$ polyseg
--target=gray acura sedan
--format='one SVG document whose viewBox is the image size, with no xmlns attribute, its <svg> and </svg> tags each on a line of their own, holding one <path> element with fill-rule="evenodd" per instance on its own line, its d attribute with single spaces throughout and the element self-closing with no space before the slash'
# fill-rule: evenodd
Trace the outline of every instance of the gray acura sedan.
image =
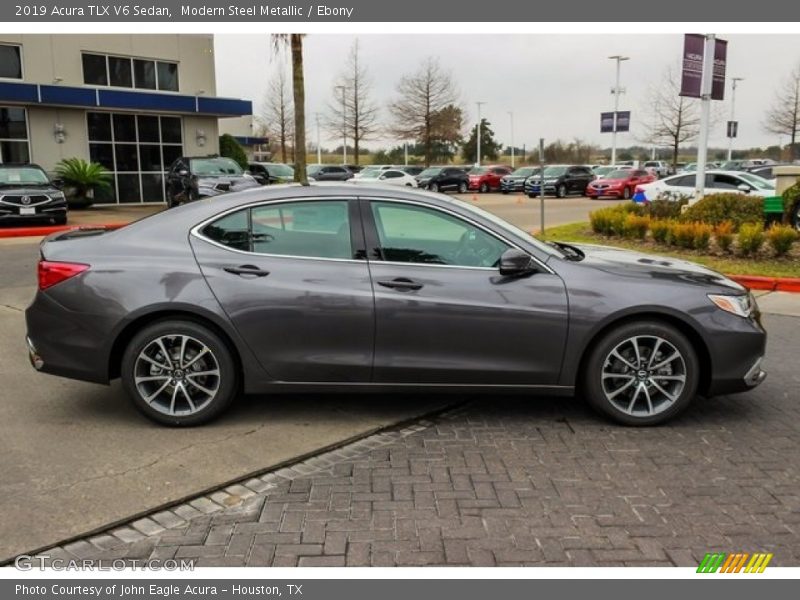
<svg viewBox="0 0 800 600">
<path fill-rule="evenodd" d="M 311 186 L 270 186 L 191 203 L 115 230 L 74 230 L 53 235 L 42 241 L 38 291 L 26 314 L 30 360 L 38 371 L 102 384 L 119 377 L 138 410 L 167 425 L 197 425 L 218 416 L 239 394 L 296 391 L 514 391 L 532 395 L 580 395 L 603 414 L 627 425 L 655 425 L 677 415 L 696 397 L 741 392 L 761 383 L 766 338 L 754 299 L 741 285 L 693 263 L 597 246 L 544 243 L 487 212 L 440 194 L 397 189 L 324 184 Z"/>
</svg>

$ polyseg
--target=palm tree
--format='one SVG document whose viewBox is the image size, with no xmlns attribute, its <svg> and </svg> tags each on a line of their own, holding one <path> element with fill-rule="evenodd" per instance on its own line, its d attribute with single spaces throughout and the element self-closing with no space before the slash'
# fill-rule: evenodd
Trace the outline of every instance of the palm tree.
<svg viewBox="0 0 800 600">
<path fill-rule="evenodd" d="M 55 167 L 56 174 L 69 187 L 75 191 L 69 196 L 69 203 L 74 208 L 84 208 L 93 204 L 95 191 L 103 191 L 111 188 L 113 179 L 111 173 L 100 164 L 91 162 L 76 157 L 61 160 Z"/>
<path fill-rule="evenodd" d="M 276 53 L 289 46 L 291 54 L 293 89 L 294 119 L 295 132 L 294 141 L 295 155 L 294 180 L 308 186 L 306 166 L 305 115 L 305 100 L 303 62 L 303 40 L 304 34 L 272 34 L 273 51 Z"/>
</svg>

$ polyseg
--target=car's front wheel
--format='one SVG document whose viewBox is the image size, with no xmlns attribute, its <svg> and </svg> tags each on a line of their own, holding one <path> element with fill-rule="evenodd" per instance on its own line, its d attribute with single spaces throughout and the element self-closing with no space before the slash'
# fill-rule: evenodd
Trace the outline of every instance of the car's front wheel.
<svg viewBox="0 0 800 600">
<path fill-rule="evenodd" d="M 623 199 L 627 200 L 631 198 L 631 191 L 629 187 L 624 187 L 622 195 Z"/>
<path fill-rule="evenodd" d="M 151 324 L 136 334 L 125 349 L 121 366 L 122 384 L 136 408 L 149 418 L 163 424 L 175 426 L 189 426 L 202 424 L 216 418 L 232 401 L 238 392 L 238 373 L 231 350 L 219 336 L 208 328 L 195 322 L 183 320 L 166 320 Z"/>
<path fill-rule="evenodd" d="M 609 332 L 595 345 L 586 362 L 583 385 L 588 401 L 595 409 L 621 423 L 636 426 L 656 425 L 671 419 L 687 407 L 697 393 L 699 377 L 699 363 L 695 349 L 686 337 L 674 327 L 657 321 L 640 321 L 623 325 Z"/>
<path fill-rule="evenodd" d="M 439 187 L 437 183 L 431 183 L 430 185 L 429 183 L 428 189 L 432 192 L 437 192 L 439 191 Z"/>
<path fill-rule="evenodd" d="M 468 189 L 468 185 L 464 182 L 460 182 L 457 189 L 458 193 L 461 194 L 467 193 Z"/>
<path fill-rule="evenodd" d="M 489 191 L 489 187 L 488 184 L 484 183 L 482 183 L 479 188 L 479 192 L 482 193 L 486 193 Z"/>
</svg>

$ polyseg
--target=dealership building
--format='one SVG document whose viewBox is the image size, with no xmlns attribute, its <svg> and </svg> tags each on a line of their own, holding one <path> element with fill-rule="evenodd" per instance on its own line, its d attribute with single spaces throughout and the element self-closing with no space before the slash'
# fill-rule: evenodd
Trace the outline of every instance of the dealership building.
<svg viewBox="0 0 800 600">
<path fill-rule="evenodd" d="M 218 153 L 219 119 L 252 115 L 251 101 L 217 97 L 212 35 L 164 35 L 148 34 L 80 35 L 0 34 L 0 162 L 34 162 L 51 172 L 60 159 L 78 157 L 100 163 L 113 173 L 113 189 L 98 195 L 97 203 L 136 203 L 164 201 L 164 175 L 173 161 L 181 155 L 204 155 Z"/>
</svg>

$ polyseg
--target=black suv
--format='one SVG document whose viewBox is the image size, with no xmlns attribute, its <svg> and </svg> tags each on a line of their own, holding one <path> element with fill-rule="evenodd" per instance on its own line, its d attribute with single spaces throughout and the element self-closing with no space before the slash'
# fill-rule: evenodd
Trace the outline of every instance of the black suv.
<svg viewBox="0 0 800 600">
<path fill-rule="evenodd" d="M 429 167 L 415 177 L 419 187 L 425 189 L 435 192 L 451 190 L 455 190 L 459 193 L 467 193 L 469 182 L 469 178 L 465 170 L 457 167 Z"/>
<path fill-rule="evenodd" d="M 258 182 L 251 176 L 245 173 L 238 163 L 229 158 L 217 156 L 207 156 L 203 157 L 180 157 L 171 165 L 167 177 L 167 203 L 169 207 L 196 200 L 201 198 L 217 196 L 228 192 L 237 191 L 260 186 Z"/>
<path fill-rule="evenodd" d="M 553 166 L 546 166 L 543 174 L 545 195 L 554 195 L 560 199 L 570 194 L 577 193 L 584 196 L 587 186 L 595 177 L 588 166 L 582 165 L 555 165 Z M 538 174 L 528 178 L 525 182 L 524 187 L 525 193 L 532 198 L 541 194 L 542 177 Z"/>
<path fill-rule="evenodd" d="M 329 165 L 313 164 L 308 166 L 307 171 L 307 176 L 315 181 L 345 181 L 353 178 L 354 173 L 345 166 L 339 165 Z"/>
<path fill-rule="evenodd" d="M 45 222 L 59 225 L 67 223 L 67 203 L 64 194 L 41 167 L 35 164 L 21 164 L 7 163 L 0 165 L 0 224 L 33 221 Z"/>
</svg>

